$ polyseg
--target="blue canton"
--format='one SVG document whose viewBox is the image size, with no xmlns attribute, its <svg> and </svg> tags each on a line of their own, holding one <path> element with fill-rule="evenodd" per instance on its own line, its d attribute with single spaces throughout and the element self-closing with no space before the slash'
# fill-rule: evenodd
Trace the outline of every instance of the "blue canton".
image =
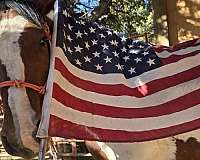
<svg viewBox="0 0 200 160">
<path fill-rule="evenodd" d="M 154 49 L 147 43 L 137 40 L 133 40 L 124 36 L 120 37 L 116 33 L 109 29 L 101 26 L 94 22 L 89 22 L 79 17 L 73 17 L 68 14 L 67 10 L 61 10 L 58 17 L 57 40 L 57 46 L 61 47 L 69 61 L 74 65 L 80 69 L 100 74 L 118 73 L 122 73 L 126 78 L 130 78 L 136 76 L 153 69 L 157 68 L 161 66 L 161 62 L 155 53 Z"/>
</svg>

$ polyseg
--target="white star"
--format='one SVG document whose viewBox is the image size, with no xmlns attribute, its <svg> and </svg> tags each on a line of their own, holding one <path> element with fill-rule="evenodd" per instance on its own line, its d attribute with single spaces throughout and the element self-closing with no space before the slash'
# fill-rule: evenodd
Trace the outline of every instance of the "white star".
<svg viewBox="0 0 200 160">
<path fill-rule="evenodd" d="M 76 20 L 75 22 L 78 24 L 80 24 L 80 22 Z"/>
<path fill-rule="evenodd" d="M 114 34 L 118 34 L 118 32 L 116 31 L 114 31 Z"/>
<path fill-rule="evenodd" d="M 131 45 L 128 45 L 129 48 L 133 48 L 135 46 Z"/>
<path fill-rule="evenodd" d="M 138 54 L 140 50 L 131 49 L 129 52 L 132 54 Z"/>
<path fill-rule="evenodd" d="M 101 38 L 105 38 L 105 35 L 103 34 L 99 34 Z"/>
<path fill-rule="evenodd" d="M 73 26 L 72 27 L 69 23 L 68 26 L 69 30 L 73 31 L 72 30 Z"/>
<path fill-rule="evenodd" d="M 134 40 L 133 43 L 135 43 L 135 44 L 139 42 L 141 42 L 141 40 Z"/>
<path fill-rule="evenodd" d="M 110 41 L 111 45 L 114 45 L 114 41 L 112 40 Z"/>
<path fill-rule="evenodd" d="M 110 41 L 111 45 L 117 46 L 118 44 L 118 42 L 116 40 L 112 41 L 114 40 Z"/>
<path fill-rule="evenodd" d="M 125 65 L 121 65 L 118 63 L 118 64 L 114 66 L 116 66 L 118 70 L 123 70 L 123 66 Z"/>
<path fill-rule="evenodd" d="M 156 63 L 154 61 L 156 60 L 154 59 L 150 59 L 149 57 L 149 60 L 147 62 L 149 65 L 150 66 Z"/>
<path fill-rule="evenodd" d="M 122 52 L 126 52 L 128 50 L 124 47 L 120 50 L 122 50 Z"/>
<path fill-rule="evenodd" d="M 100 53 L 96 51 L 97 52 L 91 53 L 94 54 L 94 57 L 100 57 Z"/>
<path fill-rule="evenodd" d="M 128 70 L 132 76 L 133 73 L 136 73 L 135 68 L 136 67 L 132 68 L 131 66 L 130 70 Z"/>
<path fill-rule="evenodd" d="M 108 56 L 104 59 L 106 62 L 107 63 L 111 63 L 112 58 L 109 58 Z"/>
<path fill-rule="evenodd" d="M 118 53 L 115 51 L 113 52 L 114 56 L 119 58 L 119 53 Z"/>
<path fill-rule="evenodd" d="M 141 53 L 145 56 L 149 54 L 149 52 L 144 51 L 146 52 Z"/>
<path fill-rule="evenodd" d="M 80 59 L 77 59 L 75 60 L 77 65 L 81 66 L 83 64 L 78 60 Z"/>
<path fill-rule="evenodd" d="M 134 59 L 136 62 L 137 63 L 141 61 L 142 61 L 141 58 L 136 57 L 138 58 Z"/>
<path fill-rule="evenodd" d="M 125 43 L 127 38 L 124 36 L 122 37 L 121 38 L 122 43 L 124 41 Z"/>
<path fill-rule="evenodd" d="M 104 66 L 100 66 L 99 64 L 95 65 L 96 69 L 97 70 L 101 70 L 102 72 L 102 67 Z"/>
<path fill-rule="evenodd" d="M 89 58 L 87 55 L 85 58 L 84 56 L 85 62 L 91 62 L 91 59 L 93 58 Z"/>
<path fill-rule="evenodd" d="M 66 10 L 63 10 L 63 14 L 67 17 L 67 14 Z"/>
<path fill-rule="evenodd" d="M 67 37 L 67 39 L 71 42 L 73 40 L 73 38 L 72 40 L 69 34 Z"/>
<path fill-rule="evenodd" d="M 141 45 L 137 46 L 140 48 L 144 48 L 145 47 Z"/>
<path fill-rule="evenodd" d="M 95 30 L 97 29 L 90 27 L 92 28 L 88 28 L 90 29 L 90 33 L 95 33 Z"/>
<path fill-rule="evenodd" d="M 70 15 L 68 14 L 66 10 L 64 10 L 63 13 L 66 17 L 70 17 Z"/>
<path fill-rule="evenodd" d="M 85 30 L 84 33 L 85 35 L 89 35 L 88 34 Z"/>
<path fill-rule="evenodd" d="M 108 30 L 107 33 L 108 35 L 112 35 L 112 32 Z"/>
<path fill-rule="evenodd" d="M 105 28 L 104 27 L 99 25 L 99 27 L 98 25 L 99 29 Z"/>
<path fill-rule="evenodd" d="M 82 34 L 80 31 L 79 29 L 77 33 L 74 34 L 76 34 L 76 38 L 80 37 L 81 39 L 82 37 L 83 32 Z"/>
<path fill-rule="evenodd" d="M 81 50 L 84 48 L 82 48 L 78 45 L 77 47 L 74 47 L 76 52 L 80 52 L 81 54 Z"/>
<path fill-rule="evenodd" d="M 109 46 L 104 43 L 105 44 L 101 45 L 103 48 L 103 50 L 108 49 L 109 49 Z"/>
<path fill-rule="evenodd" d="M 67 44 L 63 43 L 63 47 L 66 52 L 66 45 Z"/>
<path fill-rule="evenodd" d="M 66 34 L 67 33 L 63 32 L 65 38 L 66 38 Z"/>
<path fill-rule="evenodd" d="M 89 51 L 90 46 L 88 42 L 85 42 L 85 46 Z"/>
<path fill-rule="evenodd" d="M 70 47 L 66 48 L 68 49 L 68 52 L 72 53 L 73 52 Z"/>
<path fill-rule="evenodd" d="M 117 46 L 118 44 L 119 43 L 115 40 L 113 45 Z"/>
<path fill-rule="evenodd" d="M 131 59 L 128 57 L 130 56 L 124 56 L 123 58 L 125 61 L 126 62 Z"/>
<path fill-rule="evenodd" d="M 97 45 L 97 40 L 93 39 L 92 42 L 93 45 Z"/>
<path fill-rule="evenodd" d="M 85 22 L 81 20 L 80 23 L 80 24 L 85 25 Z"/>
</svg>

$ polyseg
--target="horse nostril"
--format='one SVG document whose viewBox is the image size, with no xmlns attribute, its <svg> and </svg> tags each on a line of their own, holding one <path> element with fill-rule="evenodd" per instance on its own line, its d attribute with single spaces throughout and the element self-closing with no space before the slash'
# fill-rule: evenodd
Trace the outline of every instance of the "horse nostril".
<svg viewBox="0 0 200 160">
<path fill-rule="evenodd" d="M 18 146 L 17 144 L 10 144 L 6 136 L 1 136 L 2 143 L 7 153 L 14 156 L 18 156 L 28 159 L 30 159 L 36 156 L 30 149 Z"/>
</svg>

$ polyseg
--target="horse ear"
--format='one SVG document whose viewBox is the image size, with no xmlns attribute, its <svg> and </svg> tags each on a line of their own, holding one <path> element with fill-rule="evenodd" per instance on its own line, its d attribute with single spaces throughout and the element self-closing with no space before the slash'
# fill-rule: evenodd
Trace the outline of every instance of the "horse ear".
<svg viewBox="0 0 200 160">
<path fill-rule="evenodd" d="M 55 0 L 33 0 L 33 4 L 38 11 L 43 15 L 45 15 L 49 13 L 53 8 Z"/>
</svg>

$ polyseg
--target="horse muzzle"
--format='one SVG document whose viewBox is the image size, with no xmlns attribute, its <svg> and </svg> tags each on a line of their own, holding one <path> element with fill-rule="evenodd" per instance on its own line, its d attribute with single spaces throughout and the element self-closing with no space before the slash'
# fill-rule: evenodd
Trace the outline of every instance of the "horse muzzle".
<svg viewBox="0 0 200 160">
<path fill-rule="evenodd" d="M 35 153 L 29 149 L 27 148 L 25 148 L 22 146 L 21 145 L 10 142 L 9 141 L 6 136 L 1 136 L 2 143 L 7 153 L 11 155 L 16 156 L 22 157 L 26 159 L 30 159 L 36 156 L 36 153 Z"/>
</svg>

